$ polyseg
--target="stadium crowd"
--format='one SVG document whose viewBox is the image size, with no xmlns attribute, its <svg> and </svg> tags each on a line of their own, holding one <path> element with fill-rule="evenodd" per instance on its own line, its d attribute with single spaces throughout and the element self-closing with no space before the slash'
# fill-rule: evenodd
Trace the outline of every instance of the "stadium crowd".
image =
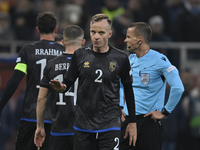
<svg viewBox="0 0 200 150">
<path fill-rule="evenodd" d="M 143 21 L 149 23 L 153 29 L 153 33 L 152 41 L 169 41 L 196 42 L 200 40 L 200 31 L 199 26 L 200 22 L 199 18 L 200 14 L 199 0 L 94 0 L 46 0 L 2 0 L 0 3 L 0 40 L 38 40 L 38 36 L 35 31 L 36 19 L 38 13 L 40 12 L 53 11 L 56 15 L 58 20 L 59 32 L 61 33 L 66 26 L 72 24 L 77 24 L 85 30 L 89 28 L 88 21 L 95 13 L 106 13 L 113 21 L 113 30 L 116 30 L 115 34 L 113 37 L 113 42 L 118 48 L 123 48 L 127 25 L 131 22 Z M 87 31 L 85 34 L 86 39 L 90 39 Z"/>
</svg>

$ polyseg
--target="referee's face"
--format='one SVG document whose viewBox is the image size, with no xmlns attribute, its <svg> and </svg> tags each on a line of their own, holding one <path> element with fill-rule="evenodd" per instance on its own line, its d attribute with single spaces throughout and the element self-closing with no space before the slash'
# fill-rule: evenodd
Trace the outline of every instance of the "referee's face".
<svg viewBox="0 0 200 150">
<path fill-rule="evenodd" d="M 128 28 L 126 36 L 126 39 L 123 41 L 125 42 L 127 46 L 127 50 L 130 51 L 134 51 L 138 49 L 139 48 L 139 44 L 140 40 L 138 38 L 134 33 L 135 27 L 130 27 L 132 28 Z"/>
<path fill-rule="evenodd" d="M 91 40 L 92 42 L 94 47 L 98 48 L 102 48 L 107 46 L 108 44 L 108 40 L 111 36 L 112 35 L 112 31 L 111 28 L 106 19 L 103 19 L 103 20 L 91 23 L 90 26 L 90 34 Z"/>
</svg>

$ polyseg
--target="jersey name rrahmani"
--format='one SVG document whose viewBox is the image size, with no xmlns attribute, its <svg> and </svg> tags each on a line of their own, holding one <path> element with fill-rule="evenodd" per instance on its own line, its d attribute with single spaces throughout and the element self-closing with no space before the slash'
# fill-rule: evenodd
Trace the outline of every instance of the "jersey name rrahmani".
<svg viewBox="0 0 200 150">
<path fill-rule="evenodd" d="M 72 59 L 72 62 L 68 72 L 66 72 L 63 83 L 70 84 L 68 83 L 73 83 L 78 76 L 79 80 L 77 95 L 76 114 L 75 125 L 74 127 L 76 130 L 88 132 L 100 132 L 112 130 L 120 130 L 121 124 L 121 110 L 119 106 L 119 79 L 121 78 L 122 84 L 132 83 L 131 69 L 127 55 L 123 52 L 109 45 L 109 51 L 105 53 L 97 53 L 92 50 L 93 48 L 92 46 L 88 46 L 76 50 Z"/>
<path fill-rule="evenodd" d="M 64 135 L 73 135 L 74 133 L 73 124 L 74 126 L 75 114 L 76 97 L 77 87 L 77 80 L 75 83 L 67 92 L 63 93 L 56 92 L 49 84 L 52 78 L 53 79 L 58 80 L 62 83 L 64 76 L 65 72 L 68 71 L 69 67 L 71 63 L 71 59 L 73 55 L 74 54 L 67 54 L 63 53 L 62 55 L 53 59 L 49 61 L 44 70 L 44 74 L 43 78 L 40 83 L 41 87 L 45 87 L 49 89 L 51 94 L 51 99 L 52 117 L 51 134 L 55 136 Z"/>
<path fill-rule="evenodd" d="M 174 108 L 179 101 L 181 97 L 182 94 L 180 94 L 179 89 L 184 89 L 181 81 L 179 75 L 177 68 L 170 63 L 166 56 L 160 53 L 150 49 L 149 52 L 142 57 L 138 58 L 135 54 L 131 54 L 129 57 L 130 63 L 133 73 L 133 81 L 132 85 L 134 93 L 135 99 L 136 116 L 137 115 L 146 114 L 152 111 L 161 111 L 164 105 L 165 92 L 166 88 L 166 83 L 167 81 L 171 88 L 169 99 L 168 102 L 165 106 L 166 110 L 170 113 Z M 121 106 L 125 106 L 124 109 L 125 113 L 128 114 L 126 103 L 124 103 L 123 93 L 123 89 L 121 85 L 120 92 L 121 96 L 120 97 L 120 104 Z"/>
<path fill-rule="evenodd" d="M 45 40 L 41 40 L 41 41 L 36 42 L 23 46 L 18 55 L 17 62 L 16 60 L 17 66 L 16 64 L 15 70 L 19 70 L 27 74 L 26 85 L 26 89 L 23 103 L 23 107 L 21 119 L 27 121 L 36 122 L 36 107 L 38 94 L 40 86 L 40 79 L 41 81 L 43 75 L 43 71 L 48 61 L 53 58 L 60 55 L 65 51 L 65 47 L 59 44 L 52 41 Z M 47 102 L 45 117 L 45 122 L 51 123 L 51 114 L 50 103 L 48 104 Z"/>
</svg>

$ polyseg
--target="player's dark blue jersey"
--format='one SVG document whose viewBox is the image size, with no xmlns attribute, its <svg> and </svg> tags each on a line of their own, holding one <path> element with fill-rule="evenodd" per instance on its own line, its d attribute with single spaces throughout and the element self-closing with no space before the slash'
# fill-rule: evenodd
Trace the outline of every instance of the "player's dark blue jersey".
<svg viewBox="0 0 200 150">
<path fill-rule="evenodd" d="M 79 78 L 77 97 L 76 112 L 75 129 L 82 131 L 91 132 L 100 132 L 112 130 L 120 130 L 121 120 L 120 122 L 121 114 L 121 110 L 119 106 L 119 79 L 121 78 L 122 84 L 128 84 L 132 83 L 131 69 L 127 55 L 123 52 L 109 45 L 109 51 L 105 53 L 97 53 L 92 50 L 92 46 L 88 46 L 76 50 L 72 59 L 72 62 L 68 72 L 66 72 L 63 83 L 69 85 Z"/>
<path fill-rule="evenodd" d="M 21 119 L 27 121 L 36 122 L 36 107 L 38 94 L 40 86 L 40 79 L 41 81 L 43 75 L 43 71 L 48 61 L 53 58 L 60 55 L 65 51 L 65 47 L 59 44 L 52 41 L 44 40 L 40 40 L 42 41 L 34 42 L 35 43 L 25 45 L 20 51 L 18 55 L 17 62 L 19 64 L 25 64 L 27 69 L 23 72 L 27 72 L 26 88 L 25 95 L 23 103 L 23 107 Z M 45 118 L 45 122 L 47 122 L 51 121 L 51 116 L 50 103 L 48 103 L 46 109 Z"/>
<path fill-rule="evenodd" d="M 53 59 L 49 61 L 44 70 L 44 74 L 43 78 L 40 83 L 41 87 L 45 87 L 49 89 L 50 91 L 51 98 L 52 118 L 52 134 L 55 135 L 59 135 L 59 133 L 73 134 L 73 128 L 75 116 L 76 93 L 77 89 L 77 80 L 75 83 L 68 91 L 68 92 L 63 93 L 59 93 L 54 90 L 49 84 L 49 82 L 53 79 L 59 80 L 61 82 L 63 81 L 63 77 L 66 71 L 68 71 L 70 64 L 71 64 L 72 54 L 67 54 L 63 53 L 62 55 Z"/>
</svg>

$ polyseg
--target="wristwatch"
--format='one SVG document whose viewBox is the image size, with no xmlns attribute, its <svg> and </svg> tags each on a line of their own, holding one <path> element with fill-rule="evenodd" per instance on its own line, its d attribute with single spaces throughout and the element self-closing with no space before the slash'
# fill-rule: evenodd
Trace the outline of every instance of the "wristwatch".
<svg viewBox="0 0 200 150">
<path fill-rule="evenodd" d="M 168 116 L 170 114 L 165 108 L 164 106 L 161 111 L 162 114 L 166 116 Z"/>
</svg>

